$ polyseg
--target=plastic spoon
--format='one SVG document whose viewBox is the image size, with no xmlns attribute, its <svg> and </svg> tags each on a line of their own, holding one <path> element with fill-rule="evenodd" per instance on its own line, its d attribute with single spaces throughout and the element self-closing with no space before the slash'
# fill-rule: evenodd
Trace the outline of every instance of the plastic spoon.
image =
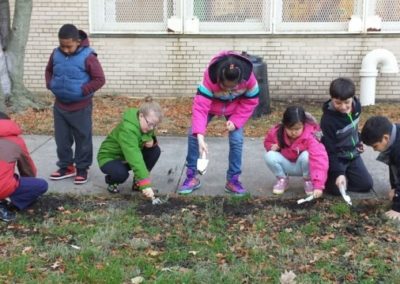
<svg viewBox="0 0 400 284">
<path fill-rule="evenodd" d="M 308 202 L 314 199 L 314 195 L 311 195 L 305 198 L 299 199 L 297 202 L 297 204 L 301 204 L 307 202 Z"/>
<path fill-rule="evenodd" d="M 203 175 L 207 172 L 206 171 L 208 164 L 209 160 L 207 159 L 206 154 L 204 151 L 199 159 L 198 157 L 197 164 L 197 169 L 199 173 L 199 174 Z"/>
<path fill-rule="evenodd" d="M 154 196 L 152 198 L 152 205 L 158 205 L 163 203 L 165 202 L 161 200 L 161 199 Z"/>
<path fill-rule="evenodd" d="M 343 198 L 347 204 L 351 206 L 352 204 L 351 199 L 349 195 L 347 195 L 346 190 L 346 186 L 343 184 L 342 183 L 339 187 L 339 190 Z"/>
</svg>

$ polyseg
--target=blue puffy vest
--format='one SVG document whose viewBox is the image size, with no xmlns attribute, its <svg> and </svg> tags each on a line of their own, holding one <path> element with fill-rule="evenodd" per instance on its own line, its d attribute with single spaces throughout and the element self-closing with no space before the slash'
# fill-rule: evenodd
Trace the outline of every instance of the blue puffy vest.
<svg viewBox="0 0 400 284">
<path fill-rule="evenodd" d="M 66 55 L 58 48 L 55 49 L 53 56 L 53 76 L 50 85 L 50 89 L 58 99 L 65 103 L 70 103 L 79 101 L 87 98 L 93 95 L 92 93 L 84 97 L 82 89 L 82 86 L 90 81 L 90 77 L 85 68 L 85 61 L 90 54 L 94 52 L 92 48 L 88 47 L 80 47 L 73 55 Z"/>
</svg>

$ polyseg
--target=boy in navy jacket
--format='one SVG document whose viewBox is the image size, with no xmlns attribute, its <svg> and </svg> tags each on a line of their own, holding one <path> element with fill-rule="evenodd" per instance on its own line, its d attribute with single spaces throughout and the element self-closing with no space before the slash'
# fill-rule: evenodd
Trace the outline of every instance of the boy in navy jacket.
<svg viewBox="0 0 400 284">
<path fill-rule="evenodd" d="M 383 162 L 389 166 L 390 182 L 392 190 L 389 195 L 393 203 L 390 211 L 386 212 L 386 216 L 392 219 L 400 220 L 400 125 L 391 123 L 388 118 L 381 116 L 373 116 L 366 121 L 361 133 L 361 138 L 364 143 L 372 147 L 376 151 L 380 152 L 380 153 L 376 160 Z"/>
<path fill-rule="evenodd" d="M 323 133 L 322 142 L 325 146 L 329 159 L 328 179 L 326 183 L 326 192 L 335 195 L 340 195 L 339 187 L 343 186 L 349 191 L 357 192 L 361 193 L 370 191 L 373 186 L 373 181 L 371 176 L 367 170 L 360 154 L 363 152 L 363 145 L 360 141 L 358 127 L 361 111 L 361 105 L 359 101 L 355 96 L 355 85 L 350 79 L 344 78 L 337 78 L 331 82 L 330 89 L 330 93 L 331 99 L 324 103 L 323 108 L 323 114 L 321 118 L 321 129 Z"/>
</svg>

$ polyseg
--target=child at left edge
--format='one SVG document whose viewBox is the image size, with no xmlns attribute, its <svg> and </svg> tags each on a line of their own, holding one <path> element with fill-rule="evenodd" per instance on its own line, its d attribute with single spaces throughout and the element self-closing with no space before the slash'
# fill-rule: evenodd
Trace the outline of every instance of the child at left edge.
<svg viewBox="0 0 400 284">
<path fill-rule="evenodd" d="M 313 195 L 315 199 L 321 197 L 324 189 L 327 178 L 328 166 L 328 156 L 324 146 L 319 140 L 320 129 L 318 124 L 312 116 L 304 111 L 303 107 L 297 106 L 290 106 L 285 110 L 281 123 L 271 128 L 265 136 L 264 145 L 265 150 L 264 159 L 268 167 L 276 177 L 276 182 L 273 187 L 273 193 L 279 195 L 284 193 L 289 188 L 289 176 L 302 176 L 304 181 L 304 190 L 307 195 Z"/>
<path fill-rule="evenodd" d="M 18 124 L 10 119 L 5 113 L 0 112 L 0 220 L 7 222 L 13 221 L 16 217 L 15 213 L 10 210 L 10 205 L 22 210 L 26 208 L 47 191 L 48 187 L 46 180 L 40 178 L 36 178 L 37 170 L 26 146 L 25 142 L 21 136 L 22 132 Z M 15 173 L 16 166 L 19 174 Z"/>
<path fill-rule="evenodd" d="M 361 132 L 361 138 L 364 144 L 372 147 L 376 151 L 381 152 L 376 159 L 388 165 L 389 169 L 390 183 L 392 190 L 389 195 L 392 200 L 392 205 L 391 209 L 385 213 L 388 218 L 400 221 L 400 124 L 393 124 L 387 117 L 381 116 L 373 116 L 368 119 L 364 125 Z"/>
<path fill-rule="evenodd" d="M 48 62 L 45 73 L 46 85 L 49 90 L 51 90 L 55 97 L 55 101 L 53 109 L 55 138 L 58 160 L 57 165 L 59 169 L 50 175 L 50 179 L 55 180 L 59 180 L 71 177 L 75 177 L 74 184 L 82 184 L 88 182 L 88 170 L 92 163 L 93 157 L 92 128 L 92 110 L 93 106 L 92 99 L 94 92 L 100 89 L 105 83 L 105 77 L 100 63 L 95 52 L 89 45 L 89 40 L 86 33 L 75 26 L 71 24 L 65 24 L 60 29 L 58 34 L 59 42 L 59 46 L 53 50 Z M 75 154 L 73 153 L 72 146 L 75 142 Z"/>
</svg>

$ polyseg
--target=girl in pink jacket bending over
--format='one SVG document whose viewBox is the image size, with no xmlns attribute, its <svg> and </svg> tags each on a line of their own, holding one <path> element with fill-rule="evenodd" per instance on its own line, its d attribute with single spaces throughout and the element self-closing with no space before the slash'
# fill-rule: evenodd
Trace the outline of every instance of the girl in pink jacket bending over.
<svg viewBox="0 0 400 284">
<path fill-rule="evenodd" d="M 321 197 L 324 189 L 327 178 L 328 164 L 328 157 L 324 146 L 319 140 L 320 129 L 314 118 L 310 114 L 306 114 L 303 108 L 298 106 L 290 106 L 284 111 L 282 122 L 269 130 L 265 137 L 264 144 L 266 151 L 264 155 L 264 159 L 269 169 L 273 172 L 277 179 L 273 189 L 273 194 L 283 194 L 288 187 L 289 176 L 302 176 L 304 180 L 304 190 L 307 195 L 314 195 L 315 199 Z"/>
<path fill-rule="evenodd" d="M 204 72 L 203 81 L 199 86 L 193 102 L 192 113 L 192 126 L 189 132 L 188 139 L 188 151 L 186 159 L 187 172 L 186 173 L 186 179 L 178 190 L 178 194 L 188 194 L 200 187 L 200 180 L 196 177 L 197 173 L 196 165 L 199 154 L 208 153 L 207 145 L 205 142 L 205 137 L 207 125 L 214 116 L 223 116 L 226 120 L 226 128 L 229 133 L 229 165 L 226 176 L 227 182 L 225 186 L 225 191 L 234 195 L 244 195 L 246 191 L 238 179 L 241 173 L 243 138 L 243 127 L 253 112 L 258 103 L 259 88 L 253 70 L 253 64 L 245 57 L 231 51 L 222 51 L 213 58 Z"/>
</svg>

